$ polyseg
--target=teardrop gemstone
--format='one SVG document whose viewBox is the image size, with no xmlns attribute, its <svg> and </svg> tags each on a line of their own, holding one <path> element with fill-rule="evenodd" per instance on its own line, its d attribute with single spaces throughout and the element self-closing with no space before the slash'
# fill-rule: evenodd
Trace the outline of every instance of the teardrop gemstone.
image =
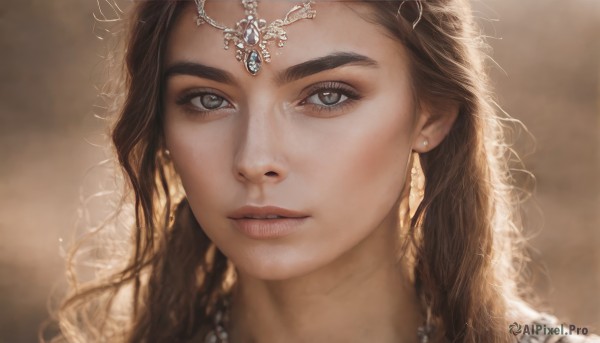
<svg viewBox="0 0 600 343">
<path fill-rule="evenodd" d="M 257 50 L 253 50 L 247 55 L 245 63 L 246 67 L 246 68 L 252 75 L 256 75 L 259 71 L 261 67 L 262 63 L 262 60 L 260 55 Z"/>
<path fill-rule="evenodd" d="M 257 22 L 254 20 L 249 20 L 244 30 L 243 39 L 246 44 L 250 46 L 253 46 L 259 43 L 260 39 L 260 31 L 259 31 Z"/>
</svg>

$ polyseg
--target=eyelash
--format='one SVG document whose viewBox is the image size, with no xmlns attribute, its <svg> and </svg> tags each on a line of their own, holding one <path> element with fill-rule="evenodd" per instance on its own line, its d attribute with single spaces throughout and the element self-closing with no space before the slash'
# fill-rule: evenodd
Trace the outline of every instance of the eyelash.
<svg viewBox="0 0 600 343">
<path fill-rule="evenodd" d="M 334 81 L 328 81 L 313 85 L 305 89 L 302 93 L 307 94 L 296 106 L 307 106 L 311 107 L 310 111 L 316 113 L 321 114 L 325 113 L 329 114 L 337 112 L 341 112 L 356 101 L 360 100 L 362 97 L 359 93 L 346 83 Z M 176 104 L 183 107 L 186 112 L 192 115 L 198 115 L 202 117 L 208 116 L 212 112 L 221 110 L 232 106 L 230 101 L 213 90 L 209 89 L 196 89 L 185 93 L 176 100 Z M 214 95 L 222 99 L 229 105 L 226 107 L 221 107 L 214 109 L 207 109 L 203 110 L 191 104 L 192 99 L 207 95 Z M 324 92 L 330 92 L 337 93 L 347 98 L 333 105 L 320 105 L 307 102 L 309 98 Z"/>
<path fill-rule="evenodd" d="M 363 97 L 349 85 L 343 82 L 332 81 L 328 81 L 311 86 L 303 93 L 308 94 L 298 105 L 301 106 L 310 106 L 312 111 L 320 114 L 325 113 L 330 114 L 336 112 L 341 112 Z M 346 96 L 346 99 L 333 105 L 321 105 L 308 103 L 307 100 L 312 97 L 321 93 L 325 93 L 328 92 L 338 93 L 342 96 Z"/>
<path fill-rule="evenodd" d="M 216 109 L 198 109 L 198 107 L 191 104 L 192 100 L 198 97 L 201 97 L 205 95 L 214 95 L 220 98 L 230 106 L 231 106 L 231 102 L 224 97 L 213 90 L 209 89 L 196 89 L 186 92 L 176 100 L 176 104 L 182 107 L 186 113 L 203 117 L 210 115 L 208 113 L 227 108 L 228 107 L 220 107 Z"/>
</svg>

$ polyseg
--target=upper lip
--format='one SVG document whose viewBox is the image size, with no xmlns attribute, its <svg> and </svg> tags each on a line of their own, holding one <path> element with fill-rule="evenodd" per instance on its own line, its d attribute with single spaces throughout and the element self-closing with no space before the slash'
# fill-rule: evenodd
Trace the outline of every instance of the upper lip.
<svg viewBox="0 0 600 343">
<path fill-rule="evenodd" d="M 269 215 L 276 215 L 280 217 L 295 218 L 300 218 L 307 217 L 307 215 L 300 212 L 274 206 L 266 206 L 262 207 L 250 206 L 244 206 L 240 208 L 229 214 L 228 218 L 235 219 L 250 218 L 254 217 L 265 218 Z"/>
</svg>

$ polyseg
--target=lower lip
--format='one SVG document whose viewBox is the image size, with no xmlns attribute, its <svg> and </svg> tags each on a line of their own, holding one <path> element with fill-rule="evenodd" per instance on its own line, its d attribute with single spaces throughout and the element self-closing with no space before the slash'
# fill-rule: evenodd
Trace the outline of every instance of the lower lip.
<svg viewBox="0 0 600 343">
<path fill-rule="evenodd" d="M 267 219 L 250 219 L 246 218 L 240 219 L 234 219 L 235 225 L 240 232 L 253 239 L 269 239 L 282 237 L 290 234 L 298 230 L 303 223 L 309 218 L 307 217 L 302 217 L 300 218 L 289 218 Z"/>
</svg>

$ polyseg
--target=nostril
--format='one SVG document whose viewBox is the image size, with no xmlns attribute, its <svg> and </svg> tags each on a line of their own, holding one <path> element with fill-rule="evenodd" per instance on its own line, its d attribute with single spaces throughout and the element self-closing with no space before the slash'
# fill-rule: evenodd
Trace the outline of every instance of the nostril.
<svg viewBox="0 0 600 343">
<path fill-rule="evenodd" d="M 257 166 L 253 168 L 242 168 L 238 165 L 236 173 L 236 179 L 244 183 L 250 182 L 251 183 L 257 183 L 255 184 L 266 182 L 278 182 L 284 178 L 286 174 L 285 170 L 279 170 L 276 168 L 269 168 L 262 166 Z"/>
</svg>

